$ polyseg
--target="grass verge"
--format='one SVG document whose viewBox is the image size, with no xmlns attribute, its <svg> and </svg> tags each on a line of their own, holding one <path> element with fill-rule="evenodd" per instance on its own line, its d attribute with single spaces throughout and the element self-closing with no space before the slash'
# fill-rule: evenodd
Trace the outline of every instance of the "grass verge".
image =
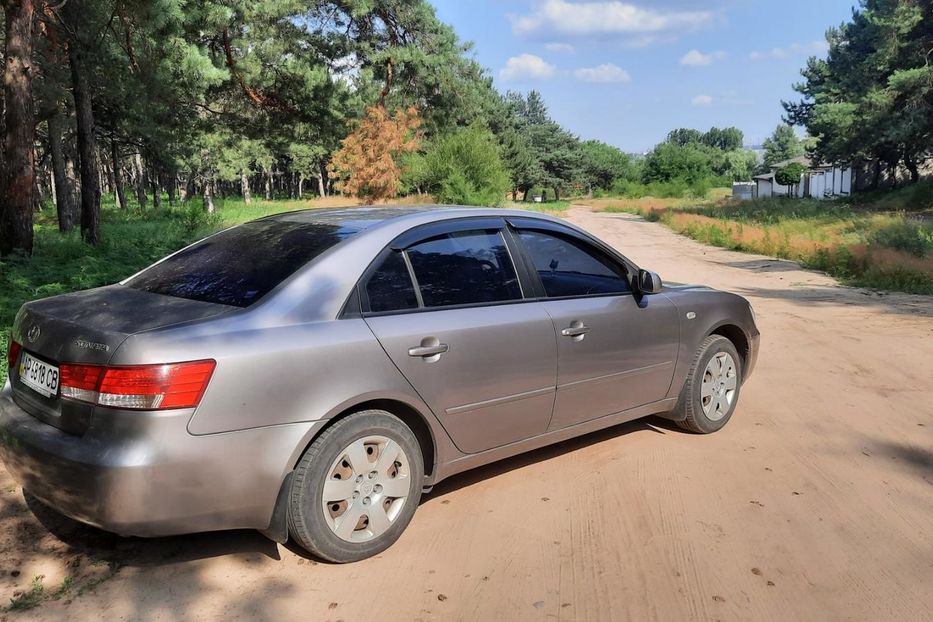
<svg viewBox="0 0 933 622">
<path fill-rule="evenodd" d="M 598 210 L 636 214 L 652 221 L 659 221 L 677 232 L 710 245 L 793 260 L 807 267 L 824 271 L 851 285 L 919 294 L 933 295 L 933 181 L 897 190 L 830 202 L 807 199 L 764 199 L 742 202 L 710 195 L 701 200 L 644 198 L 636 199 L 603 199 L 585 202 Z"/>
</svg>

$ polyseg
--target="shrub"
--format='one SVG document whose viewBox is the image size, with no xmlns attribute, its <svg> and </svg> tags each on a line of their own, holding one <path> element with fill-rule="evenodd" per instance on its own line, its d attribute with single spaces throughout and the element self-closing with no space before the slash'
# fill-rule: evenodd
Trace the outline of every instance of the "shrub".
<svg viewBox="0 0 933 622">
<path fill-rule="evenodd" d="M 775 181 L 779 184 L 785 186 L 795 186 L 799 184 L 802 176 L 806 169 L 801 163 L 793 162 L 779 169 L 775 173 Z"/>
<path fill-rule="evenodd" d="M 500 157 L 494 136 L 487 130 L 472 127 L 459 130 L 452 134 L 442 137 L 429 148 L 425 157 L 423 173 L 426 187 L 441 203 L 497 206 L 502 204 L 509 186 L 509 179 Z"/>
<path fill-rule="evenodd" d="M 868 245 L 890 248 L 906 252 L 917 257 L 922 258 L 929 253 L 933 253 L 933 226 L 924 227 L 919 223 L 904 219 L 890 223 L 871 232 L 868 237 Z"/>
</svg>

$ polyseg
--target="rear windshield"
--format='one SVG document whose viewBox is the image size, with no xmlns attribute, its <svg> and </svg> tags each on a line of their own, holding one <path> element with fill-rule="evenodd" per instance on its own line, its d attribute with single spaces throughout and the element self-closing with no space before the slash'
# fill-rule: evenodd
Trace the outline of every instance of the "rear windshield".
<svg viewBox="0 0 933 622">
<path fill-rule="evenodd" d="M 285 222 L 274 220 L 260 220 L 247 223 L 208 238 L 147 269 L 126 283 L 130 288 L 187 299 L 243 307 L 253 304 L 308 262 L 346 238 L 358 232 L 357 228 L 329 224 Z"/>
</svg>

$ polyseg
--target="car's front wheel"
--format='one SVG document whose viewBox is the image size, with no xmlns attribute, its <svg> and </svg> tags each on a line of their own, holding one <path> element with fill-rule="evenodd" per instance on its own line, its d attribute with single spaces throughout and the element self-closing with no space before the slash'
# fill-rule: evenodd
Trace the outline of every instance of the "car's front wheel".
<svg viewBox="0 0 933 622">
<path fill-rule="evenodd" d="M 292 480 L 288 515 L 290 535 L 299 545 L 320 558 L 337 563 L 356 561 L 380 553 L 396 541 L 409 523 L 420 501 L 424 468 L 419 444 L 413 433 L 401 420 L 385 411 L 369 410 L 352 414 L 329 427 L 309 446 L 298 465 Z"/>
<path fill-rule="evenodd" d="M 742 382 L 741 359 L 730 339 L 717 335 L 711 335 L 701 343 L 695 355 L 679 400 L 676 407 L 680 427 L 693 432 L 706 434 L 718 431 L 729 421 L 737 405 Z"/>
</svg>

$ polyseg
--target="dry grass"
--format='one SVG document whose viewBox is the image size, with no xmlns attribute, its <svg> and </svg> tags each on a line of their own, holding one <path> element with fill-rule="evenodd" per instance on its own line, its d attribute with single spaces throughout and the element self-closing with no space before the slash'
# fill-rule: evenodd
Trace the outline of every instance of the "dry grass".
<svg viewBox="0 0 933 622">
<path fill-rule="evenodd" d="M 933 294 L 933 226 L 927 213 L 933 211 L 933 206 L 917 205 L 915 199 L 923 194 L 912 188 L 912 212 L 892 211 L 887 207 L 900 204 L 888 194 L 881 197 L 883 209 L 872 209 L 873 204 L 860 197 L 852 203 L 773 199 L 739 202 L 723 197 L 722 192 L 712 193 L 702 200 L 654 198 L 626 199 L 598 199 L 579 202 L 599 211 L 634 213 L 652 221 L 660 221 L 677 232 L 711 245 L 794 260 L 806 266 L 826 271 L 851 284 L 914 293 Z"/>
</svg>

